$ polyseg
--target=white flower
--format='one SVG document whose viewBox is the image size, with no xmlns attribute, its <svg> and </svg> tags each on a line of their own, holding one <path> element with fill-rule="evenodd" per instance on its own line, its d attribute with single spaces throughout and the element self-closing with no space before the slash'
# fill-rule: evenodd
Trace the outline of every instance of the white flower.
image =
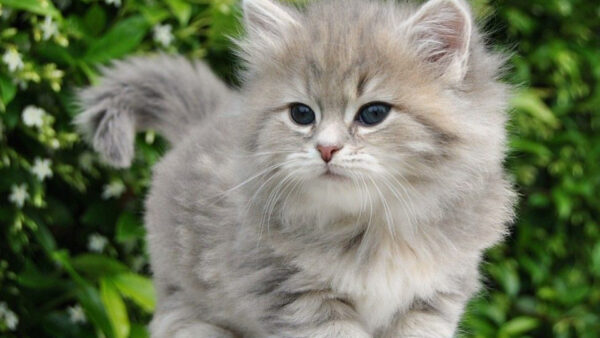
<svg viewBox="0 0 600 338">
<path fill-rule="evenodd" d="M 104 191 L 103 189 L 102 197 L 105 199 L 116 198 L 121 196 L 125 190 L 125 185 L 120 181 L 114 181 L 104 186 Z"/>
<path fill-rule="evenodd" d="M 50 147 L 55 150 L 60 148 L 60 141 L 56 139 L 52 139 L 50 142 Z"/>
<path fill-rule="evenodd" d="M 88 239 L 88 249 L 91 251 L 100 253 L 101 252 L 102 252 L 108 243 L 108 242 L 107 238 L 101 235 L 97 234 L 92 234 Z"/>
<path fill-rule="evenodd" d="M 9 196 L 9 201 L 13 203 L 21 209 L 24 205 L 26 200 L 29 198 L 29 194 L 27 190 L 27 186 L 26 184 L 22 184 L 20 185 L 13 185 L 11 188 L 11 193 Z"/>
<path fill-rule="evenodd" d="M 54 22 L 50 16 L 46 16 L 44 21 L 40 27 L 42 31 L 44 40 L 47 40 L 54 36 L 58 33 L 58 27 L 56 23 Z"/>
<path fill-rule="evenodd" d="M 53 173 L 51 167 L 51 160 L 49 159 L 44 159 L 36 158 L 34 162 L 34 166 L 31 169 L 32 173 L 41 181 L 44 181 L 47 177 L 52 177 Z"/>
<path fill-rule="evenodd" d="M 7 328 L 12 331 L 15 330 L 18 324 L 19 320 L 17 315 L 13 312 L 9 310 L 10 311 L 6 314 L 4 318 Z"/>
<path fill-rule="evenodd" d="M 16 49 L 12 48 L 7 50 L 4 54 L 2 58 L 3 62 L 7 65 L 10 72 L 14 72 L 23 68 L 24 64 L 21 55 Z"/>
<path fill-rule="evenodd" d="M 105 0 L 106 4 L 112 4 L 116 7 L 120 7 L 121 5 L 121 0 Z"/>
<path fill-rule="evenodd" d="M 77 305 L 69 307 L 67 309 L 70 321 L 77 324 L 78 323 L 85 323 L 86 321 L 86 317 L 84 312 L 82 308 L 78 303 Z"/>
<path fill-rule="evenodd" d="M 22 119 L 25 125 L 32 127 L 34 126 L 40 128 L 44 125 L 44 116 L 47 114 L 44 110 L 38 107 L 29 105 L 25 108 L 22 113 Z"/>
<path fill-rule="evenodd" d="M 172 26 L 167 24 L 168 25 L 159 25 L 161 24 L 154 26 L 153 31 L 153 37 L 154 41 L 161 44 L 165 47 L 169 46 L 172 42 L 174 39 L 174 37 L 172 33 Z"/>
<path fill-rule="evenodd" d="M 15 330 L 18 324 L 19 320 L 16 314 L 7 307 L 6 303 L 2 302 L 1 304 L 0 302 L 0 319 L 3 319 L 6 325 L 9 330 Z"/>
</svg>

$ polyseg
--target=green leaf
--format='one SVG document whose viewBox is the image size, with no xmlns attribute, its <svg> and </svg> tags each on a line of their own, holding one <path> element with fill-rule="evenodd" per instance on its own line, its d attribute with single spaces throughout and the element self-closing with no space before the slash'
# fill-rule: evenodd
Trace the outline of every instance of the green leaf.
<svg viewBox="0 0 600 338">
<path fill-rule="evenodd" d="M 88 44 L 96 38 L 91 36 L 91 34 L 84 21 L 83 18 L 76 15 L 69 15 L 64 21 L 63 28 L 63 32 L 78 39 L 80 39 Z"/>
<path fill-rule="evenodd" d="M 129 271 L 128 267 L 116 260 L 102 255 L 92 254 L 82 254 L 71 259 L 71 263 L 74 268 L 84 274 L 93 278 L 98 278 L 104 276 L 111 276 L 123 273 Z"/>
<path fill-rule="evenodd" d="M 156 6 L 142 6 L 139 10 L 144 16 L 147 21 L 150 25 L 154 25 L 170 17 L 170 12 L 163 8 Z"/>
<path fill-rule="evenodd" d="M 155 293 L 153 285 L 150 279 L 134 273 L 123 273 L 112 277 L 111 280 L 121 293 L 125 297 L 129 298 L 147 312 L 152 312 L 155 307 Z"/>
<path fill-rule="evenodd" d="M 53 3 L 49 0 L 0 0 L 0 4 L 4 5 L 11 8 L 28 11 L 35 14 L 46 16 L 51 16 L 55 18 L 61 18 L 60 12 L 54 7 Z"/>
<path fill-rule="evenodd" d="M 208 33 L 208 37 L 212 48 L 222 49 L 230 47 L 230 36 L 236 36 L 241 32 L 239 20 L 232 19 L 239 15 L 236 6 L 228 7 L 229 11 L 223 11 L 221 6 L 230 6 L 220 1 L 212 1 L 210 9 L 210 16 L 211 22 L 210 29 Z"/>
<path fill-rule="evenodd" d="M 464 335 L 464 337 L 492 337 L 496 331 L 495 326 L 491 323 L 483 318 L 473 316 L 469 316 L 464 321 L 471 331 L 469 335 Z"/>
<path fill-rule="evenodd" d="M 546 144 L 531 141 L 527 139 L 516 137 L 510 138 L 510 147 L 514 153 L 516 151 L 526 153 L 530 153 L 537 156 L 543 163 L 547 163 L 551 159 L 553 154 L 551 150 L 547 148 Z"/>
<path fill-rule="evenodd" d="M 84 24 L 87 30 L 94 36 L 98 36 L 104 29 L 106 25 L 107 17 L 106 13 L 102 6 L 95 3 L 86 13 L 83 19 Z"/>
<path fill-rule="evenodd" d="M 519 276 L 516 270 L 512 261 L 506 261 L 502 264 L 493 266 L 490 266 L 490 272 L 501 285 L 507 295 L 514 297 L 517 295 L 520 289 L 520 281 Z"/>
<path fill-rule="evenodd" d="M 47 253 L 51 252 L 57 249 L 57 245 L 53 235 L 47 227 L 42 223 L 38 221 L 38 227 L 34 234 L 38 242 Z"/>
<path fill-rule="evenodd" d="M 86 63 L 82 61 L 79 61 L 77 65 L 83 74 L 85 74 L 88 79 L 89 82 L 93 85 L 97 84 L 99 75 L 95 70 Z"/>
<path fill-rule="evenodd" d="M 12 81 L 9 77 L 3 74 L 0 74 L 0 111 L 4 112 L 8 104 L 13 100 L 15 96 L 17 91 L 17 87 Z"/>
<path fill-rule="evenodd" d="M 522 316 L 513 319 L 504 324 L 500 329 L 499 333 L 499 337 L 520 337 L 525 333 L 531 331 L 539 326 L 539 320 L 535 318 L 530 317 Z"/>
<path fill-rule="evenodd" d="M 504 310 L 499 304 L 495 303 L 491 303 L 487 304 L 479 309 L 480 313 L 484 315 L 495 323 L 500 324 L 504 322 L 506 318 L 506 314 Z"/>
<path fill-rule="evenodd" d="M 107 312 L 114 334 L 115 338 L 124 338 L 128 337 L 130 330 L 130 324 L 125 304 L 113 282 L 110 277 L 105 277 L 100 280 L 100 293 L 102 302 Z"/>
<path fill-rule="evenodd" d="M 106 312 L 98 290 L 90 285 L 86 285 L 78 289 L 77 296 L 79 302 L 86 313 L 86 317 L 108 337 L 114 337 L 112 326 Z"/>
<path fill-rule="evenodd" d="M 116 241 L 121 243 L 134 240 L 141 239 L 144 237 L 145 231 L 143 226 L 139 219 L 134 214 L 127 212 L 123 212 L 117 221 L 116 230 Z"/>
<path fill-rule="evenodd" d="M 180 0 L 166 0 L 166 2 L 175 16 L 176 16 L 179 22 L 182 26 L 188 23 L 192 13 L 192 6 L 188 3 L 184 1 Z"/>
<path fill-rule="evenodd" d="M 35 51 L 41 56 L 53 62 L 57 63 L 61 65 L 75 65 L 75 58 L 69 53 L 69 49 L 63 47 L 56 44 L 52 42 L 41 42 L 35 46 Z"/>
<path fill-rule="evenodd" d="M 560 218 L 562 219 L 566 219 L 572 214 L 573 206 L 573 200 L 569 194 L 565 190 L 560 187 L 558 187 L 552 191 L 552 196 L 556 205 L 556 209 Z"/>
<path fill-rule="evenodd" d="M 32 262 L 28 260 L 25 265 L 23 269 L 17 276 L 17 282 L 22 286 L 29 288 L 38 290 L 60 288 L 65 286 L 64 281 L 49 274 L 41 272 L 37 268 Z"/>
<path fill-rule="evenodd" d="M 528 113 L 535 118 L 545 123 L 552 128 L 556 128 L 560 125 L 560 121 L 556 117 L 552 111 L 541 98 L 536 91 L 531 89 L 521 91 L 512 99 L 511 103 L 514 108 Z"/>
<path fill-rule="evenodd" d="M 143 16 L 138 15 L 126 19 L 118 23 L 103 36 L 91 44 L 83 60 L 90 63 L 101 63 L 124 56 L 136 48 L 142 41 L 148 30 L 148 25 Z"/>
<path fill-rule="evenodd" d="M 598 241 L 593 248 L 591 255 L 592 261 L 592 272 L 598 277 L 600 277 L 600 241 Z"/>
<path fill-rule="evenodd" d="M 131 327 L 129 338 L 149 338 L 150 336 L 148 331 L 146 327 L 142 325 L 136 324 L 132 324 Z"/>
</svg>

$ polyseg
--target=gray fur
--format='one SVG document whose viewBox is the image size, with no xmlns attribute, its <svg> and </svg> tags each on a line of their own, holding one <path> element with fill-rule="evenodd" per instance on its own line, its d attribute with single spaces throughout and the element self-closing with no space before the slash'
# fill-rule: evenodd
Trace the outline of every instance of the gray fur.
<svg viewBox="0 0 600 338">
<path fill-rule="evenodd" d="M 136 130 L 155 128 L 173 144 L 183 139 L 189 126 L 195 124 L 205 115 L 224 109 L 225 102 L 236 95 L 214 76 L 205 64 L 198 62 L 192 64 L 182 57 L 161 55 L 149 58 L 134 58 L 124 61 L 118 61 L 102 72 L 102 83 L 98 86 L 86 89 L 80 92 L 79 97 L 80 105 L 86 110 L 77 117 L 76 123 L 91 142 L 96 150 L 111 164 L 117 167 L 129 167 L 134 155 L 134 138 Z"/>
<path fill-rule="evenodd" d="M 467 302 L 479 288 L 478 268 L 483 251 L 502 239 L 513 214 L 514 192 L 503 171 L 507 86 L 497 81 L 503 58 L 487 51 L 462 0 L 431 0 L 421 8 L 389 1 L 325 0 L 311 2 L 302 11 L 269 0 L 245 0 L 246 37 L 238 42 L 240 56 L 246 61 L 241 90 L 228 90 L 200 63 L 192 65 L 178 57 L 133 58 L 106 71 L 101 85 L 85 90 L 81 96 L 85 111 L 77 121 L 99 151 L 115 165 L 130 164 L 134 129 L 156 128 L 175 145 L 157 167 L 147 202 L 146 224 L 158 304 L 151 328 L 153 337 L 452 337 Z M 379 100 L 394 105 L 389 117 L 377 127 L 365 127 L 353 122 L 360 105 Z M 298 101 L 315 109 L 317 120 L 313 126 L 301 127 L 289 120 L 288 106 Z M 343 147 L 327 166 L 316 151 L 316 144 L 335 144 Z"/>
</svg>

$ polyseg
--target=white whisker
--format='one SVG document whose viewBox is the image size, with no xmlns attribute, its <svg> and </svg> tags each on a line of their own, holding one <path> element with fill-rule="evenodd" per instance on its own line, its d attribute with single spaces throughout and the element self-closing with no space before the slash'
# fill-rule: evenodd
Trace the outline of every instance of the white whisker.
<svg viewBox="0 0 600 338">
<path fill-rule="evenodd" d="M 382 204 L 384 208 L 384 212 L 386 220 L 388 230 L 393 239 L 395 239 L 396 238 L 393 220 L 389 206 L 386 200 L 384 195 L 383 195 L 376 182 L 372 178 L 368 177 L 377 191 L 380 198 Z"/>
<path fill-rule="evenodd" d="M 279 168 L 283 166 L 294 162 L 296 160 L 288 160 L 283 162 L 269 167 L 261 171 L 257 174 L 249 178 L 235 186 L 210 198 L 207 198 L 207 200 L 217 198 L 216 202 L 217 201 L 234 191 L 248 184 L 254 180 Z"/>
</svg>

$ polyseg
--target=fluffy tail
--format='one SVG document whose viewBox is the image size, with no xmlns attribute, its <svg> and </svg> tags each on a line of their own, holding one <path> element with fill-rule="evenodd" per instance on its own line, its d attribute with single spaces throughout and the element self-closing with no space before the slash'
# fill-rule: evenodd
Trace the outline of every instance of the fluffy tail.
<svg viewBox="0 0 600 338">
<path fill-rule="evenodd" d="M 116 167 L 129 167 L 134 156 L 135 131 L 149 129 L 156 130 L 173 144 L 178 142 L 187 131 L 188 127 L 194 124 L 208 114 L 216 111 L 236 94 L 214 75 L 206 65 L 200 62 L 192 63 L 180 56 L 159 55 L 151 57 L 136 57 L 117 62 L 103 71 L 100 85 L 87 88 L 79 92 L 79 101 L 83 111 L 75 120 L 76 125 L 108 163 Z"/>
</svg>

